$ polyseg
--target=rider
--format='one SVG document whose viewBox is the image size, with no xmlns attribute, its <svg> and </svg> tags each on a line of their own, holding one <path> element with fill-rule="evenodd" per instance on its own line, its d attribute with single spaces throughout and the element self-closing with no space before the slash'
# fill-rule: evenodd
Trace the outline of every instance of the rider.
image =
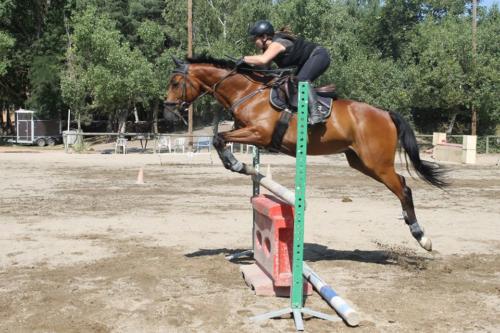
<svg viewBox="0 0 500 333">
<path fill-rule="evenodd" d="M 273 61 L 281 68 L 297 66 L 296 76 L 299 81 L 313 81 L 326 71 L 330 63 L 330 57 L 326 49 L 318 45 L 293 35 L 289 29 L 285 28 L 275 32 L 271 23 L 266 20 L 259 20 L 248 31 L 249 35 L 254 41 L 257 48 L 262 50 L 262 54 L 242 57 L 244 62 L 253 65 L 266 65 Z M 325 122 L 324 116 L 321 108 L 317 102 L 317 96 L 309 84 L 310 89 L 309 94 L 310 113 L 309 120 L 309 125 Z"/>
</svg>

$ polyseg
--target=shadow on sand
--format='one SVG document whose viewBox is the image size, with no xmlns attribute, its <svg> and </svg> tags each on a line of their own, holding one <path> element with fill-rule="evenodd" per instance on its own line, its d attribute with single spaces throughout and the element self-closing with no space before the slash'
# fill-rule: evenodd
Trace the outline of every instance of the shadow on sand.
<svg viewBox="0 0 500 333">
<path fill-rule="evenodd" d="M 428 263 L 434 259 L 427 256 L 423 256 L 407 251 L 399 251 L 391 249 L 385 250 L 354 250 L 350 251 L 330 249 L 326 246 L 314 243 L 304 243 L 304 261 L 310 262 L 327 261 L 346 261 L 386 265 L 396 265 L 420 270 L 426 268 Z M 235 249 L 222 248 L 218 249 L 201 249 L 184 255 L 189 258 L 197 257 L 222 255 L 227 256 L 242 252 L 249 249 Z M 246 257 L 236 258 L 230 261 L 237 264 L 248 264 L 253 263 L 253 258 Z"/>
</svg>

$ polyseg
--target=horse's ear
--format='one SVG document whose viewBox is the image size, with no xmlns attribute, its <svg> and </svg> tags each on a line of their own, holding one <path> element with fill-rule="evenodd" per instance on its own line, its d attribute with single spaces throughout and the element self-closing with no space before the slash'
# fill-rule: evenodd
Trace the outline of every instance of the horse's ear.
<svg viewBox="0 0 500 333">
<path fill-rule="evenodd" d="M 172 58 L 177 68 L 178 67 L 182 67 L 183 64 L 184 66 L 184 62 L 181 60 L 173 56 L 172 57 Z"/>
</svg>

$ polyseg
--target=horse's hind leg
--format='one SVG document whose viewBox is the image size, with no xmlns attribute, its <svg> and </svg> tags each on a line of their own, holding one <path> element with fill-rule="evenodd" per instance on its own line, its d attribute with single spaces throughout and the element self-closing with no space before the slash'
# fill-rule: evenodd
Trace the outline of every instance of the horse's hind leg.
<svg viewBox="0 0 500 333">
<path fill-rule="evenodd" d="M 432 244 L 430 239 L 426 237 L 416 218 L 411 190 L 406 184 L 404 177 L 395 172 L 393 163 L 391 159 L 386 160 L 386 163 L 371 163 L 371 158 L 365 158 L 363 161 L 354 151 L 350 150 L 345 153 L 350 166 L 356 169 L 382 183 L 392 191 L 399 199 L 401 203 L 403 211 L 403 215 L 406 223 L 408 225 L 413 236 L 419 243 L 422 247 L 428 251 L 432 251 Z"/>
<path fill-rule="evenodd" d="M 432 251 L 432 243 L 430 239 L 425 236 L 423 230 L 418 223 L 415 212 L 414 207 L 411 189 L 407 186 L 404 177 L 398 174 L 403 187 L 404 200 L 401 201 L 403 210 L 403 216 L 406 223 L 409 227 L 412 234 L 422 247 L 428 251 Z"/>
</svg>

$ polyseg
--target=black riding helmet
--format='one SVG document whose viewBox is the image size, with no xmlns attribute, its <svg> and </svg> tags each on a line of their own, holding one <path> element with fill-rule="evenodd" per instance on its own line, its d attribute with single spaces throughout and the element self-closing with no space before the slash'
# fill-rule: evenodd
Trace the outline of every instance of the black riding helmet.
<svg viewBox="0 0 500 333">
<path fill-rule="evenodd" d="M 265 20 L 258 20 L 253 26 L 249 28 L 248 33 L 249 36 L 254 38 L 266 34 L 271 36 L 274 35 L 274 28 L 272 24 L 269 21 Z"/>
</svg>

